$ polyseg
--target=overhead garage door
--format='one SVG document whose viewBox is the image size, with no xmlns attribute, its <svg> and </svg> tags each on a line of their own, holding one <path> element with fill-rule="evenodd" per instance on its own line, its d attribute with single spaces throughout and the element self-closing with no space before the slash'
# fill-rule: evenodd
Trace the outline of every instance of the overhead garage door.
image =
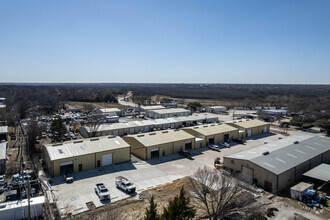
<svg viewBox="0 0 330 220">
<path fill-rule="evenodd" d="M 151 158 L 159 157 L 159 148 L 154 148 L 152 149 L 151 150 Z"/>
<path fill-rule="evenodd" d="M 244 178 L 246 181 L 251 183 L 253 182 L 253 178 L 254 170 L 248 167 L 244 166 L 242 166 L 242 174 Z"/>
<path fill-rule="evenodd" d="M 252 130 L 250 128 L 248 131 L 248 136 L 249 138 L 252 134 Z"/>
<path fill-rule="evenodd" d="M 102 166 L 104 166 L 112 164 L 112 154 L 104 154 L 106 155 L 102 155 Z"/>
<path fill-rule="evenodd" d="M 60 175 L 64 175 L 66 173 L 70 173 L 74 171 L 73 163 L 73 159 L 72 161 L 69 161 L 60 163 Z"/>
<path fill-rule="evenodd" d="M 113 133 L 113 135 L 118 136 L 118 130 L 114 130 Z"/>
<path fill-rule="evenodd" d="M 130 128 L 129 132 L 131 133 L 129 134 L 134 134 L 134 128 Z"/>
<path fill-rule="evenodd" d="M 264 126 L 264 133 L 268 132 L 268 127 L 266 126 Z"/>
</svg>

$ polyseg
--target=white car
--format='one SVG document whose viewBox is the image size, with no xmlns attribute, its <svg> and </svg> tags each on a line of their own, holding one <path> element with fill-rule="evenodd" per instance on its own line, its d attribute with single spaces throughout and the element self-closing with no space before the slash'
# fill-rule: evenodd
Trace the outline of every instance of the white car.
<svg viewBox="0 0 330 220">
<path fill-rule="evenodd" d="M 212 144 L 208 146 L 209 148 L 216 151 L 220 151 L 220 149 L 217 145 L 213 144 Z"/>
</svg>

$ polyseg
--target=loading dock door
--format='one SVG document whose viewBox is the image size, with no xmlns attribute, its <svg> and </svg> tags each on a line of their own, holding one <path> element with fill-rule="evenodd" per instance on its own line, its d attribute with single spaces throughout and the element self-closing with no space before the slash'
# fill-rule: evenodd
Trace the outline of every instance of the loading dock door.
<svg viewBox="0 0 330 220">
<path fill-rule="evenodd" d="M 74 171 L 73 161 L 74 160 L 60 163 L 60 175 L 64 175 L 64 174 L 69 172 L 70 173 Z"/>
<path fill-rule="evenodd" d="M 190 141 L 191 142 L 187 142 L 186 141 L 185 146 L 186 151 L 188 149 L 192 149 L 192 142 Z"/>
<path fill-rule="evenodd" d="M 224 134 L 224 141 L 227 142 L 229 141 L 229 134 Z"/>
<path fill-rule="evenodd" d="M 264 126 L 264 133 L 268 132 L 268 127 L 266 126 Z"/>
<path fill-rule="evenodd" d="M 214 138 L 209 138 L 209 142 L 210 146 L 212 144 L 214 144 Z"/>
<path fill-rule="evenodd" d="M 104 154 L 106 155 L 102 155 L 102 166 L 104 166 L 112 164 L 112 154 Z"/>
<path fill-rule="evenodd" d="M 155 148 L 151 149 L 151 158 L 154 158 L 159 157 L 159 148 Z"/>
<path fill-rule="evenodd" d="M 252 183 L 253 181 L 254 170 L 251 168 L 244 166 L 242 166 L 242 174 L 244 178 L 247 182 Z"/>
<path fill-rule="evenodd" d="M 248 131 L 248 137 L 252 136 L 252 130 L 250 128 Z"/>
</svg>

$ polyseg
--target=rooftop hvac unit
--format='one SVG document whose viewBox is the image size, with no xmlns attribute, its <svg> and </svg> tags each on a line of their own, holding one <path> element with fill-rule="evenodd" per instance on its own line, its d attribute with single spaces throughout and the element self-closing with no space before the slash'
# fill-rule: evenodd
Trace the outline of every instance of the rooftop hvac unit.
<svg viewBox="0 0 330 220">
<path fill-rule="evenodd" d="M 98 138 L 92 138 L 94 139 L 90 139 L 90 141 L 96 141 L 100 139 Z"/>
<path fill-rule="evenodd" d="M 56 143 L 58 144 L 54 144 L 51 146 L 60 146 L 64 144 L 61 143 Z"/>
<path fill-rule="evenodd" d="M 265 155 L 265 156 L 271 153 L 268 152 L 270 151 L 267 151 L 262 154 Z"/>
<path fill-rule="evenodd" d="M 79 141 L 75 141 L 72 143 L 82 143 L 84 141 L 82 140 L 77 140 Z"/>
<path fill-rule="evenodd" d="M 300 143 L 298 142 L 300 141 L 296 141 L 292 143 L 297 144 Z"/>
<path fill-rule="evenodd" d="M 144 137 L 144 135 L 139 135 L 136 137 Z"/>
<path fill-rule="evenodd" d="M 168 131 L 164 131 L 161 133 L 168 133 Z"/>
</svg>

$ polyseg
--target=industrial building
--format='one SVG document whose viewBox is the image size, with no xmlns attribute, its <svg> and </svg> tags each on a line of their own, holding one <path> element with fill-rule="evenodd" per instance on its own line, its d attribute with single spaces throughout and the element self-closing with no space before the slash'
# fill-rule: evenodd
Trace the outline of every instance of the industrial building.
<svg viewBox="0 0 330 220">
<path fill-rule="evenodd" d="M 207 107 L 207 111 L 211 113 L 226 113 L 226 107 L 222 106 L 209 106 L 211 107 Z"/>
<path fill-rule="evenodd" d="M 97 129 L 96 136 L 104 136 L 108 135 L 123 136 L 129 134 L 134 134 L 152 131 L 153 130 L 166 129 L 170 128 L 175 129 L 187 126 L 209 123 L 214 123 L 218 121 L 218 117 L 216 115 L 208 114 L 196 114 L 188 116 L 174 118 L 158 119 L 152 120 L 132 121 L 125 123 L 101 124 Z M 86 138 L 90 137 L 93 132 L 91 128 L 87 126 L 83 126 L 80 130 L 81 135 Z"/>
<path fill-rule="evenodd" d="M 5 172 L 6 164 L 7 157 L 6 153 L 7 147 L 7 142 L 0 142 L 0 174 L 6 173 Z"/>
<path fill-rule="evenodd" d="M 294 137 L 287 137 L 280 140 L 247 150 L 228 156 L 224 157 L 224 167 L 234 172 L 239 172 L 249 181 L 254 182 L 268 191 L 276 193 L 298 182 L 302 177 L 305 172 L 317 166 L 322 163 L 330 163 L 330 138 L 318 136 L 311 137 L 301 136 L 296 136 Z"/>
<path fill-rule="evenodd" d="M 139 107 L 139 110 L 143 112 L 145 112 L 146 116 L 150 118 L 152 117 L 152 114 L 149 112 L 153 110 L 165 109 L 165 107 L 161 105 L 153 105 L 151 106 L 143 106 Z"/>
<path fill-rule="evenodd" d="M 235 127 L 239 129 L 239 138 L 241 139 L 252 136 L 260 134 L 269 132 L 270 130 L 270 124 L 266 122 L 261 121 L 256 119 L 249 119 L 245 120 L 241 120 L 237 121 L 227 122 L 225 123 L 231 126 Z"/>
<path fill-rule="evenodd" d="M 190 110 L 188 110 L 181 108 L 170 108 L 168 109 L 162 109 L 154 110 L 150 110 L 148 114 L 151 116 L 149 117 L 155 119 L 164 118 L 176 117 L 189 116 L 190 114 Z"/>
<path fill-rule="evenodd" d="M 119 137 L 107 136 L 108 137 L 86 139 L 67 142 L 60 144 L 50 144 L 44 146 L 44 156 L 47 167 L 51 176 L 57 176 L 62 175 L 66 172 L 74 172 L 83 171 L 95 168 L 112 164 L 116 164 L 128 161 L 130 161 L 130 147 L 124 140 Z"/>
<path fill-rule="evenodd" d="M 121 116 L 122 113 L 120 109 L 116 108 L 105 108 L 101 109 L 97 108 L 93 110 L 92 114 L 96 114 L 96 115 L 98 114 L 106 116 L 115 116 L 113 115 Z"/>
<path fill-rule="evenodd" d="M 152 158 L 165 156 L 176 153 L 182 149 L 195 149 L 195 137 L 187 132 L 180 130 L 167 130 L 165 131 L 161 131 L 151 132 L 143 134 L 129 135 L 124 137 L 124 139 L 131 147 L 131 153 L 136 156 L 144 160 L 147 160 Z"/>
<path fill-rule="evenodd" d="M 238 139 L 239 132 L 237 128 L 231 126 L 226 124 L 211 124 L 207 125 L 203 125 L 191 127 L 181 129 L 187 132 L 196 137 L 196 146 L 197 144 L 201 147 L 205 147 L 209 145 L 210 144 L 218 144 L 227 141 L 235 139 Z"/>
</svg>

